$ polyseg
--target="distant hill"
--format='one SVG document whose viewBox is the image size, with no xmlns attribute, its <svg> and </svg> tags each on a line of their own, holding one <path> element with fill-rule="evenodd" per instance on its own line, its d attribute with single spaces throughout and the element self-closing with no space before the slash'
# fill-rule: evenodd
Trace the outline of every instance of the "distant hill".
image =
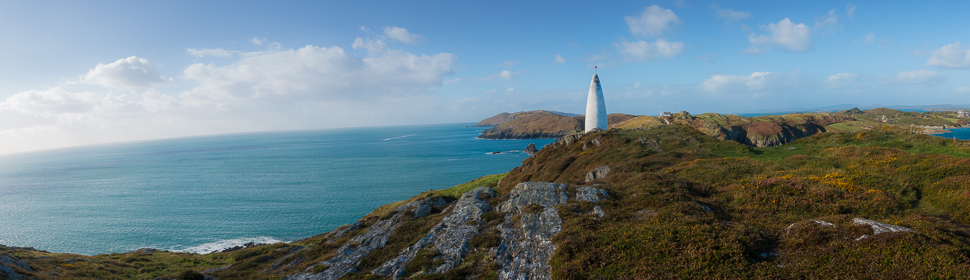
<svg viewBox="0 0 970 280">
<path fill-rule="evenodd" d="M 0 279 L 655 279 L 970 279 L 970 141 L 951 140 L 913 133 L 901 122 L 943 122 L 950 116 L 878 109 L 865 111 L 852 110 L 831 114 L 796 114 L 755 119 L 709 113 L 691 117 L 686 111 L 662 118 L 642 116 L 626 120 L 633 128 L 567 135 L 543 148 L 507 173 L 490 175 L 447 189 L 422 192 L 409 199 L 381 206 L 352 224 L 293 242 L 261 245 L 251 244 L 203 255 L 151 249 L 87 256 L 0 245 Z M 807 124 L 833 131 L 805 137 L 783 147 L 752 147 L 710 136 L 718 127 L 737 127 L 756 134 L 779 133 Z M 888 125 L 871 126 L 873 116 Z"/>
<path fill-rule="evenodd" d="M 757 147 L 777 146 L 792 142 L 796 139 L 823 132 L 858 131 L 885 126 L 892 127 L 906 127 L 920 133 L 940 133 L 946 128 L 966 126 L 970 120 L 966 118 L 957 118 L 955 113 L 946 111 L 927 113 L 894 110 L 886 108 L 878 108 L 864 111 L 855 108 L 839 112 L 801 113 L 747 117 L 728 114 L 707 113 L 694 116 L 686 112 L 676 113 L 669 117 L 639 116 L 624 114 L 609 114 L 608 119 L 610 128 L 635 129 L 642 129 L 675 124 L 685 124 L 713 137 L 723 140 L 731 140 Z M 480 138 L 489 139 L 511 139 L 556 138 L 573 133 L 583 131 L 584 116 L 567 117 L 548 111 L 539 110 L 511 114 L 503 113 L 482 121 L 494 123 L 502 122 L 483 132 Z"/>
<path fill-rule="evenodd" d="M 582 116 L 583 115 L 555 111 L 543 110 L 537 110 L 533 111 L 530 111 L 511 113 L 504 112 L 483 120 L 473 126 L 476 127 L 492 127 L 500 125 L 515 119 L 519 117 L 537 114 L 550 114 L 568 117 Z"/>
<path fill-rule="evenodd" d="M 584 130 L 585 116 L 570 116 L 557 112 L 542 110 L 519 112 L 511 114 L 505 113 L 499 114 L 479 122 L 476 126 L 491 126 L 493 127 L 483 132 L 480 138 L 487 139 L 523 139 L 546 138 L 557 138 L 572 133 Z M 607 116 L 609 124 L 617 124 L 637 116 L 631 115 L 614 113 Z"/>
<path fill-rule="evenodd" d="M 892 105 L 892 106 L 873 104 L 868 105 L 850 104 L 839 104 L 837 105 L 807 108 L 798 108 L 779 110 L 767 110 L 738 114 L 743 116 L 750 115 L 784 114 L 795 113 L 805 113 L 828 112 L 833 113 L 847 110 L 851 108 L 859 108 L 867 110 L 871 109 L 884 108 L 908 111 L 952 111 L 967 110 L 970 106 L 970 105 L 939 104 L 929 105 Z"/>
</svg>

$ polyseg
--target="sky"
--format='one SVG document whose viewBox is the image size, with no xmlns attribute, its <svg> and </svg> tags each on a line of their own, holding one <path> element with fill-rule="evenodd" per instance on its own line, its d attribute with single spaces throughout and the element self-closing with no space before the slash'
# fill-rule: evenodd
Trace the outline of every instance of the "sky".
<svg viewBox="0 0 970 280">
<path fill-rule="evenodd" d="M 355 127 L 475 122 L 496 114 L 540 109 L 582 114 L 594 65 L 600 75 L 608 112 L 651 115 L 666 111 L 734 113 L 807 109 L 844 104 L 873 105 L 970 104 L 970 7 L 970 1 L 615 1 L 605 4 L 570 1 L 2 1 L 0 8 L 0 154 L 94 144 L 231 133 Z"/>
</svg>

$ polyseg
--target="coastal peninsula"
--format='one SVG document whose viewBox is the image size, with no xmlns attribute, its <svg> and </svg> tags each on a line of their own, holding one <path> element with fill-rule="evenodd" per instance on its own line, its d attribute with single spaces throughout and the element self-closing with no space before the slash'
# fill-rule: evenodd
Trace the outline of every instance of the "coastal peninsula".
<svg viewBox="0 0 970 280">
<path fill-rule="evenodd" d="M 487 176 L 448 189 L 423 192 L 408 200 L 382 206 L 351 225 L 293 242 L 250 246 L 202 255 L 145 249 L 132 252 L 89 256 L 45 252 L 28 248 L 0 247 L 3 275 L 11 279 L 171 279 L 389 279 L 425 279 L 696 278 L 927 278 L 970 278 L 970 188 L 965 183 L 970 174 L 970 142 L 913 133 L 904 127 L 883 126 L 814 134 L 772 147 L 757 147 L 715 137 L 685 122 L 565 135 L 507 173 Z"/>
</svg>

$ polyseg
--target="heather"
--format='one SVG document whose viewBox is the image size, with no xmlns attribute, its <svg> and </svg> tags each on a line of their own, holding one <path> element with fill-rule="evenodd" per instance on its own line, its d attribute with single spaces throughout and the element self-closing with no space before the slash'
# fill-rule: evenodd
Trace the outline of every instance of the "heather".
<svg viewBox="0 0 970 280">
<path fill-rule="evenodd" d="M 353 225 L 287 244 L 259 245 L 232 251 L 202 255 L 156 251 L 92 256 L 82 256 L 0 248 L 32 265 L 36 278 L 178 278 L 196 271 L 222 279 L 276 279 L 296 273 L 319 273 L 331 268 L 321 263 L 339 254 L 341 246 L 355 246 L 352 239 L 384 221 L 395 219 L 398 227 L 387 236 L 387 244 L 371 252 L 356 265 L 356 271 L 343 275 L 348 279 L 387 278 L 370 272 L 420 240 L 452 211 L 448 207 L 418 218 L 400 207 L 427 200 L 457 201 L 463 193 L 478 187 L 493 187 L 496 196 L 482 197 L 493 209 L 508 198 L 512 188 L 523 182 L 554 182 L 568 185 L 565 191 L 574 198 L 581 186 L 606 190 L 610 197 L 596 202 L 570 200 L 554 207 L 563 224 L 551 241 L 557 246 L 550 263 L 552 279 L 731 278 L 970 278 L 970 143 L 909 132 L 906 128 L 884 126 L 866 130 L 818 133 L 782 146 L 760 148 L 715 138 L 687 124 L 674 124 L 643 129 L 616 129 L 566 137 L 549 145 L 506 174 L 486 176 L 449 189 L 427 191 L 408 200 L 380 207 Z M 496 279 L 499 266 L 494 254 L 504 243 L 498 224 L 519 225 L 524 217 L 544 210 L 536 203 L 509 217 L 494 211 L 483 213 L 460 264 L 445 273 L 428 273 L 442 262 L 440 251 L 422 248 L 404 268 L 406 276 L 417 279 Z M 860 218 L 912 230 L 878 233 L 871 227 L 855 223 Z M 610 167 L 609 175 L 587 182 L 587 172 L 601 166 Z M 68 258 L 88 261 L 63 262 Z M 605 215 L 592 215 L 599 208 Z"/>
</svg>

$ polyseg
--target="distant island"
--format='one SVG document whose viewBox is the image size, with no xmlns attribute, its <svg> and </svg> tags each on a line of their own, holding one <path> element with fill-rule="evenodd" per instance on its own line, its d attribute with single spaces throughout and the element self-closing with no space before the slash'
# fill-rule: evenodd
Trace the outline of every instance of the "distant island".
<svg viewBox="0 0 970 280">
<path fill-rule="evenodd" d="M 915 113 L 887 109 L 851 110 L 834 113 L 802 114 L 748 118 L 710 113 L 693 116 L 685 111 L 657 117 L 615 114 L 612 128 L 586 133 L 570 132 L 540 150 L 507 173 L 490 175 L 447 189 L 426 191 L 408 199 L 379 207 L 355 223 L 289 243 L 247 245 L 203 255 L 149 249 L 92 256 L 48 252 L 27 248 L 0 246 L 0 279 L 387 279 L 674 279 L 719 278 L 969 279 L 970 272 L 970 142 L 923 134 L 966 124 L 967 119 L 952 112 Z M 502 115 L 490 121 L 497 128 L 513 129 L 505 136 L 540 136 L 576 128 L 578 118 L 549 112 L 527 112 Z"/>
<path fill-rule="evenodd" d="M 914 112 L 880 108 L 866 110 L 852 109 L 839 112 L 799 113 L 753 117 L 742 117 L 737 115 L 710 113 L 695 115 L 685 112 L 674 113 L 664 116 L 640 116 L 614 113 L 608 116 L 609 127 L 623 129 L 644 129 L 675 124 L 688 125 L 706 134 L 721 140 L 731 140 L 757 147 L 779 146 L 797 139 L 823 132 L 836 132 L 859 131 L 882 127 L 906 128 L 918 133 L 942 133 L 948 128 L 963 127 L 970 123 L 970 118 L 960 117 L 957 111 Z M 583 116 L 567 115 L 551 111 L 539 110 L 513 113 L 502 113 L 479 122 L 475 127 L 491 127 L 480 135 L 481 139 L 512 139 L 557 138 L 573 133 L 583 131 Z"/>
</svg>

